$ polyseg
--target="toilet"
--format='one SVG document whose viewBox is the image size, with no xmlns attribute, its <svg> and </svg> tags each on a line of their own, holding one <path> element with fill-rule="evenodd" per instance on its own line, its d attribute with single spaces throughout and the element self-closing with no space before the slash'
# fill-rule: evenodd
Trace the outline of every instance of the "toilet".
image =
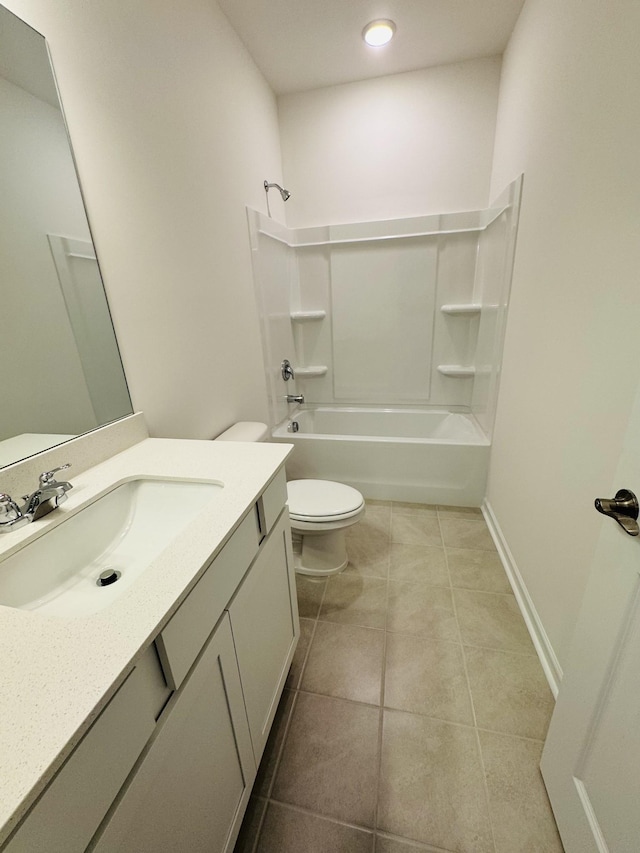
<svg viewBox="0 0 640 853">
<path fill-rule="evenodd" d="M 346 530 L 360 520 L 365 512 L 365 503 L 362 494 L 354 488 L 334 481 L 311 479 L 300 479 L 287 482 L 289 512 L 291 524 L 296 573 L 305 575 L 323 577 L 339 573 L 348 565 L 345 536 Z M 266 441 L 269 434 L 268 427 L 264 423 L 250 422 L 239 422 L 214 439 L 220 441 Z"/>
</svg>

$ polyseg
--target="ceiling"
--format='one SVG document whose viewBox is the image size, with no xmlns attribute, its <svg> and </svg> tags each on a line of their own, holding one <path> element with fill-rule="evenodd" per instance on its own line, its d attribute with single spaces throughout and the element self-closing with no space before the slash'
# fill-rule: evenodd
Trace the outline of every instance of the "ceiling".
<svg viewBox="0 0 640 853">
<path fill-rule="evenodd" d="M 285 94 L 499 54 L 503 52 L 525 0 L 267 0 L 218 0 L 219 4 L 276 94 Z M 397 25 L 396 37 L 384 48 L 367 47 L 361 37 L 362 28 L 370 21 L 379 18 L 391 18 Z"/>
</svg>

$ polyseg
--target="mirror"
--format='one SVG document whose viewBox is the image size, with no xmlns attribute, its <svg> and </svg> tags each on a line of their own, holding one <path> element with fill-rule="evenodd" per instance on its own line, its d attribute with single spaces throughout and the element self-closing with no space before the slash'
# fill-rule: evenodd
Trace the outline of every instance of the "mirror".
<svg viewBox="0 0 640 853">
<path fill-rule="evenodd" d="M 44 38 L 0 5 L 0 197 L 0 400 L 0 466 L 6 465 L 132 413 L 132 407 L 81 194 L 70 145 Z"/>
</svg>

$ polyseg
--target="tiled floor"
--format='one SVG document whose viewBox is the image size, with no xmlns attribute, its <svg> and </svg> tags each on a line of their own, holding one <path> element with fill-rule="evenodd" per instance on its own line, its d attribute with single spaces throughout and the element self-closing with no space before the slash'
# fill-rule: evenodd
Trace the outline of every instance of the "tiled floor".
<svg viewBox="0 0 640 853">
<path fill-rule="evenodd" d="M 365 519 L 348 532 L 350 564 L 342 574 L 321 582 L 297 578 L 302 634 L 235 853 L 409 853 L 447 851 L 466 853 L 558 853 L 562 848 L 537 766 L 554 702 L 480 510 L 369 502 Z"/>
</svg>

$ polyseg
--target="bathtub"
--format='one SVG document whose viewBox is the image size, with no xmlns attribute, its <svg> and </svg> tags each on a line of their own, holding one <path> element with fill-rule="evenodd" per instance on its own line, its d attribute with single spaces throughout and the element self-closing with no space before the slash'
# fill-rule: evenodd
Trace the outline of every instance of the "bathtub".
<svg viewBox="0 0 640 853">
<path fill-rule="evenodd" d="M 309 478 L 332 479 L 354 486 L 367 498 L 460 506 L 479 506 L 484 498 L 490 446 L 489 442 L 473 417 L 465 413 L 406 408 L 340 407 L 332 406 L 302 407 L 272 430 L 272 440 L 293 443 L 294 451 L 287 463 L 288 479 Z M 293 420 L 299 424 L 299 432 L 287 429 Z"/>
</svg>

